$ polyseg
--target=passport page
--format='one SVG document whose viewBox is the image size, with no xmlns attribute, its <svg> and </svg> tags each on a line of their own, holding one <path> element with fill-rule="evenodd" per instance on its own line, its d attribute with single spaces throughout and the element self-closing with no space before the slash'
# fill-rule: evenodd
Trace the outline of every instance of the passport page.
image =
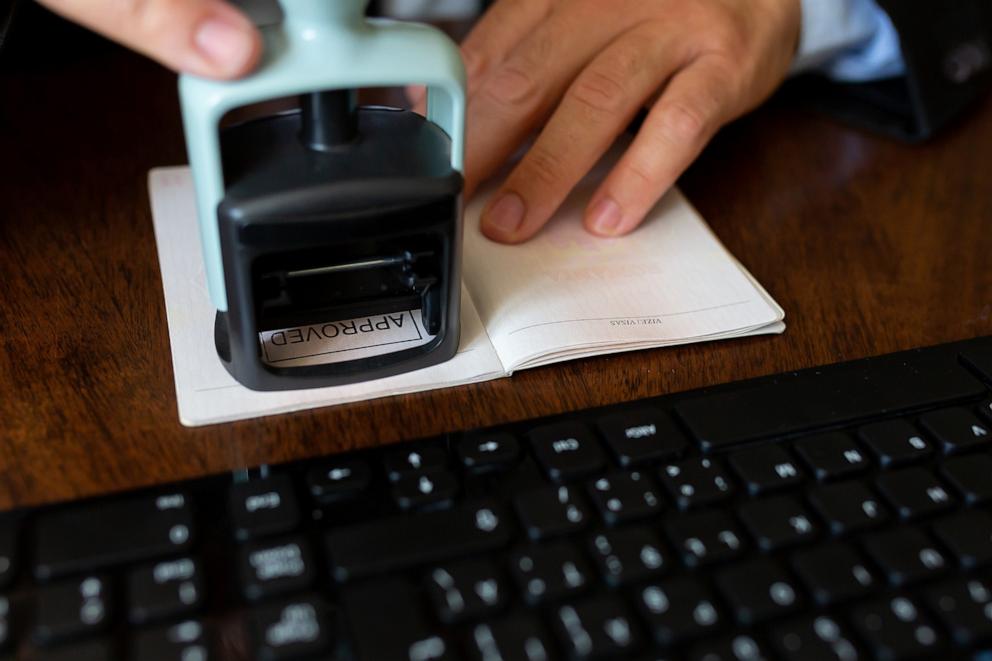
<svg viewBox="0 0 992 661">
<path fill-rule="evenodd" d="M 784 312 L 719 241 L 699 214 L 676 188 L 665 195 L 640 227 L 627 236 L 611 239 L 592 236 L 580 223 L 585 206 L 620 151 L 615 147 L 577 187 L 549 224 L 527 243 L 510 246 L 491 242 L 480 233 L 477 220 L 488 195 L 479 195 L 466 209 L 464 279 L 506 372 L 585 356 L 782 331 Z"/>
</svg>

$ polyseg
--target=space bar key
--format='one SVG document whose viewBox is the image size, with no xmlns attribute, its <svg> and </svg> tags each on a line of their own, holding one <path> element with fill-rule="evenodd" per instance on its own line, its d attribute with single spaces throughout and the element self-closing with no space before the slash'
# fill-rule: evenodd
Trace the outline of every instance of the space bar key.
<svg viewBox="0 0 992 661">
<path fill-rule="evenodd" d="M 345 581 L 364 576 L 403 569 L 418 565 L 496 549 L 507 544 L 510 536 L 508 517 L 503 509 L 493 501 L 486 500 L 473 503 L 466 503 L 447 510 L 415 515 L 396 516 L 376 521 L 335 529 L 328 533 L 326 540 L 335 579 Z"/>
</svg>

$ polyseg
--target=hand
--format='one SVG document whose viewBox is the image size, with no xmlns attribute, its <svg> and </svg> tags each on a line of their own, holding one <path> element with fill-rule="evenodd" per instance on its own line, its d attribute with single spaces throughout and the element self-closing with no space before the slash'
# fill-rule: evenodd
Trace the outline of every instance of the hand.
<svg viewBox="0 0 992 661">
<path fill-rule="evenodd" d="M 54 11 L 154 59 L 174 70 L 212 78 L 236 78 L 249 72 L 257 63 L 262 51 L 261 37 L 257 29 L 243 13 L 223 0 L 38 0 Z"/>
<path fill-rule="evenodd" d="M 542 228 L 576 184 L 646 105 L 651 108 L 635 139 L 592 198 L 583 218 L 586 229 L 603 237 L 629 233 L 700 152 L 719 127 L 761 103 L 785 77 L 797 46 L 800 22 L 799 0 L 498 0 L 463 42 L 469 93 L 465 195 L 469 195 L 544 124 L 534 143 L 483 210 L 481 231 L 492 240 L 509 243 L 526 241 Z"/>
</svg>

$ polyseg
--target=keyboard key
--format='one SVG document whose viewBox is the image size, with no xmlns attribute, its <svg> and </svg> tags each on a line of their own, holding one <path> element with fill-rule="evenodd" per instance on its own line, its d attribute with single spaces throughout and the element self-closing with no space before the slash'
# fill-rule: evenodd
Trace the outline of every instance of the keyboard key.
<svg viewBox="0 0 992 661">
<path fill-rule="evenodd" d="M 687 576 L 649 584 L 637 591 L 637 608 L 652 635 L 659 645 L 667 647 L 689 639 L 704 636 L 723 627 L 723 618 L 710 591 L 699 581 Z"/>
<path fill-rule="evenodd" d="M 665 525 L 665 530 L 674 547 L 679 551 L 686 566 L 695 567 L 725 561 L 741 555 L 745 549 L 744 539 L 740 530 L 726 514 L 720 511 L 706 511 L 667 521 Z"/>
<path fill-rule="evenodd" d="M 331 632 L 333 626 L 325 606 L 317 597 L 296 597 L 285 602 L 257 607 L 250 615 L 250 626 L 256 646 L 256 655 L 259 661 L 282 661 L 321 653 L 326 651 L 333 641 Z"/>
<path fill-rule="evenodd" d="M 783 659 L 791 661 L 834 661 L 853 660 L 859 658 L 858 651 L 846 629 L 837 619 L 826 615 L 805 616 L 774 627 L 769 635 L 773 646 Z"/>
<path fill-rule="evenodd" d="M 640 630 L 632 619 L 624 603 L 614 595 L 606 595 L 563 605 L 555 609 L 554 622 L 559 638 L 570 655 L 575 659 L 610 658 L 628 654 L 638 649 L 642 644 Z"/>
<path fill-rule="evenodd" d="M 809 541 L 816 537 L 818 530 L 807 510 L 793 496 L 777 496 L 747 503 L 739 508 L 738 513 L 745 527 L 762 550 L 771 551 Z"/>
<path fill-rule="evenodd" d="M 840 432 L 835 432 L 802 439 L 794 443 L 794 449 L 814 474 L 817 479 L 822 481 L 842 478 L 860 473 L 868 468 L 869 462 L 864 453 L 852 438 Z"/>
<path fill-rule="evenodd" d="M 493 564 L 487 560 L 474 559 L 433 569 L 428 573 L 427 590 L 434 604 L 440 620 L 446 623 L 452 623 L 477 619 L 490 614 L 503 606 L 507 598 L 506 591 Z"/>
<path fill-rule="evenodd" d="M 344 592 L 344 604 L 357 650 L 357 658 L 366 661 L 378 661 L 388 659 L 400 659 L 418 661 L 431 661 L 453 658 L 447 641 L 436 633 L 430 626 L 416 590 L 405 580 L 390 578 L 349 588 Z"/>
<path fill-rule="evenodd" d="M 114 648 L 110 640 L 99 639 L 80 641 L 70 645 L 38 650 L 30 657 L 32 661 L 112 661 L 118 658 L 114 652 Z"/>
<path fill-rule="evenodd" d="M 728 461 L 731 468 L 745 484 L 748 491 L 753 495 L 764 493 L 778 489 L 790 487 L 800 483 L 804 478 L 803 473 L 783 448 L 777 445 L 767 445 L 738 452 L 731 455 Z"/>
<path fill-rule="evenodd" d="M 534 540 L 539 540 L 579 531 L 588 525 L 591 518 L 589 510 L 577 488 L 565 486 L 548 486 L 520 494 L 514 501 L 518 515 L 528 536 Z"/>
<path fill-rule="evenodd" d="M 982 338 L 977 342 L 965 347 L 960 353 L 960 357 L 974 369 L 984 377 L 987 382 L 992 383 L 992 346 L 988 343 L 987 338 Z"/>
<path fill-rule="evenodd" d="M 734 493 L 734 487 L 726 473 L 715 460 L 707 458 L 701 458 L 665 465 L 660 471 L 661 482 L 675 499 L 680 509 L 686 510 L 695 507 L 716 503 L 729 497 Z"/>
<path fill-rule="evenodd" d="M 903 659 L 924 656 L 933 656 L 942 646 L 942 641 L 937 631 L 929 619 L 922 614 L 916 602 L 906 596 L 897 596 L 889 599 L 876 600 L 855 608 L 852 617 L 852 623 L 855 629 L 869 644 L 876 658 L 893 659 Z"/>
<path fill-rule="evenodd" d="M 961 565 L 967 568 L 976 568 L 992 562 L 992 516 L 983 511 L 965 510 L 951 515 L 935 522 L 932 529 L 937 538 L 958 560 Z"/>
<path fill-rule="evenodd" d="M 418 473 L 428 470 L 440 470 L 445 468 L 448 462 L 448 455 L 443 449 L 433 446 L 420 446 L 412 449 L 392 451 L 385 456 L 385 469 L 389 480 L 394 482 L 398 481 L 406 475 L 413 473 Z"/>
<path fill-rule="evenodd" d="M 45 581 L 69 574 L 103 569 L 112 565 L 148 559 L 186 551 L 191 547 L 194 535 L 192 514 L 188 499 L 182 492 L 155 496 L 143 496 L 68 508 L 40 515 L 36 523 L 36 561 L 34 572 L 37 579 Z"/>
<path fill-rule="evenodd" d="M 409 472 L 402 475 L 395 483 L 393 487 L 393 495 L 400 509 L 407 510 L 418 508 L 441 507 L 450 505 L 458 490 L 458 483 L 454 476 L 446 470 L 433 469 L 420 472 Z"/>
<path fill-rule="evenodd" d="M 668 570 L 672 562 L 666 555 L 657 536 L 649 527 L 637 527 L 612 530 L 594 535 L 590 543 L 590 552 L 598 565 L 601 575 L 608 584 L 615 586 L 636 582 L 655 577 Z"/>
<path fill-rule="evenodd" d="M 992 399 L 987 399 L 978 406 L 978 412 L 982 414 L 982 417 L 988 420 L 992 420 Z"/>
<path fill-rule="evenodd" d="M 907 468 L 882 474 L 876 481 L 876 486 L 881 494 L 903 519 L 910 520 L 949 509 L 954 503 L 954 499 L 930 471 L 922 468 Z"/>
<path fill-rule="evenodd" d="M 795 554 L 792 558 L 793 569 L 815 601 L 822 605 L 830 605 L 867 595 L 877 587 L 877 582 L 860 556 L 849 545 L 837 542 L 817 546 L 812 549 Z"/>
<path fill-rule="evenodd" d="M 989 641 L 992 637 L 992 585 L 989 581 L 975 578 L 955 578 L 926 590 L 926 601 L 930 609 L 950 632 L 956 643 L 963 646 L 970 646 Z"/>
<path fill-rule="evenodd" d="M 920 423 L 941 445 L 945 453 L 957 453 L 988 445 L 992 438 L 992 433 L 986 423 L 964 408 L 952 408 L 929 413 L 920 417 Z"/>
<path fill-rule="evenodd" d="M 132 658 L 144 661 L 206 661 L 210 658 L 209 645 L 205 628 L 202 623 L 196 620 L 187 620 L 179 623 L 147 630 L 141 630 L 135 633 L 131 650 Z"/>
<path fill-rule="evenodd" d="M 717 586 L 733 610 L 739 623 L 748 626 L 792 612 L 800 606 L 801 598 L 797 588 L 791 579 L 781 567 L 768 558 L 757 558 L 719 571 L 716 575 Z"/>
<path fill-rule="evenodd" d="M 688 658 L 692 661 L 765 661 L 770 658 L 763 645 L 750 635 L 740 634 L 735 636 L 698 643 L 691 648 Z"/>
<path fill-rule="evenodd" d="M 956 457 L 944 462 L 940 472 L 954 490 L 958 493 L 971 505 L 989 503 L 992 499 L 992 457 L 982 454 L 977 454 L 964 457 Z"/>
<path fill-rule="evenodd" d="M 238 539 L 242 540 L 265 535 L 277 534 L 291 531 L 299 525 L 300 515 L 292 484 L 287 475 L 277 475 L 267 478 L 232 484 L 229 493 L 229 511 L 231 516 L 233 532 Z"/>
<path fill-rule="evenodd" d="M 645 407 L 604 416 L 598 420 L 597 426 L 620 465 L 625 468 L 639 466 L 679 457 L 688 445 L 684 435 L 667 415 L 655 409 Z"/>
<path fill-rule="evenodd" d="M 565 542 L 555 542 L 543 545 L 525 548 L 510 555 L 510 572 L 527 601 L 533 603 L 557 600 L 585 589 L 591 582 L 592 577 L 582 556 L 574 546 Z"/>
<path fill-rule="evenodd" d="M 890 583 L 897 586 L 901 586 L 938 575 L 947 569 L 947 561 L 943 554 L 936 548 L 929 538 L 914 528 L 904 527 L 866 536 L 864 540 L 864 547 L 867 553 L 886 574 Z"/>
<path fill-rule="evenodd" d="M 529 436 L 536 457 L 551 479 L 559 481 L 582 477 L 601 470 L 605 464 L 605 456 L 598 442 L 590 429 L 579 423 L 566 422 L 539 427 L 530 432 Z"/>
<path fill-rule="evenodd" d="M 469 434 L 460 440 L 457 446 L 457 451 L 463 466 L 468 469 L 479 471 L 500 470 L 508 468 L 514 464 L 520 455 L 520 444 L 514 436 L 506 432 L 482 432 Z"/>
<path fill-rule="evenodd" d="M 907 420 L 890 420 L 861 427 L 858 432 L 859 437 L 871 450 L 882 466 L 888 468 L 916 462 L 923 460 L 930 456 L 933 450 L 929 442 Z"/>
<path fill-rule="evenodd" d="M 18 522 L 15 517 L 0 515 L 0 590 L 12 582 L 15 570 L 15 554 L 17 542 L 17 532 Z"/>
<path fill-rule="evenodd" d="M 340 460 L 335 462 L 314 467 L 307 471 L 306 480 L 310 493 L 317 502 L 323 504 L 331 504 L 349 500 L 358 497 L 370 486 L 372 474 L 368 463 L 362 460 Z"/>
<path fill-rule="evenodd" d="M 327 545 L 331 558 L 334 577 L 340 581 L 402 569 L 418 565 L 440 562 L 456 557 L 491 551 L 506 545 L 509 540 L 509 529 L 503 509 L 490 500 L 479 503 L 466 503 L 451 509 L 415 515 L 404 515 L 342 527 L 331 531 L 327 537 Z"/>
<path fill-rule="evenodd" d="M 12 645 L 11 614 L 11 606 L 9 598 L 0 594 L 0 652 L 7 650 Z"/>
<path fill-rule="evenodd" d="M 888 510 L 880 503 L 877 497 L 860 482 L 845 482 L 815 488 L 810 494 L 809 499 L 815 510 L 827 523 L 832 533 L 836 535 L 842 535 L 874 527 L 889 519 Z"/>
<path fill-rule="evenodd" d="M 992 421 L 992 399 L 987 399 L 981 404 L 979 409 L 983 416 L 987 421 Z"/>
<path fill-rule="evenodd" d="M 706 451 L 764 437 L 785 435 L 819 427 L 834 426 L 874 416 L 883 411 L 892 414 L 949 401 L 956 401 L 985 395 L 988 391 L 958 363 L 956 354 L 949 351 L 932 351 L 913 354 L 903 353 L 775 377 L 767 381 L 686 400 L 676 406 L 676 411 Z"/>
<path fill-rule="evenodd" d="M 477 661 L 539 661 L 553 658 L 553 648 L 548 639 L 547 634 L 536 613 L 517 611 L 503 618 L 478 624 L 472 629 L 470 648 L 473 657 Z"/>
<path fill-rule="evenodd" d="M 257 541 L 246 545 L 239 550 L 239 572 L 242 591 L 247 599 L 254 601 L 280 594 L 306 590 L 315 581 L 316 571 L 308 543 L 301 535 L 285 539 Z"/>
<path fill-rule="evenodd" d="M 604 521 L 610 526 L 656 516 L 662 509 L 662 501 L 654 484 L 648 476 L 636 470 L 628 473 L 612 473 L 592 481 L 588 485 L 588 490 L 595 505 Z"/>
<path fill-rule="evenodd" d="M 127 589 L 130 621 L 135 624 L 142 624 L 151 621 L 174 617 L 192 612 L 200 607 L 204 600 L 202 569 L 196 560 L 188 557 L 159 562 L 134 569 L 129 574 L 127 580 Z"/>
<path fill-rule="evenodd" d="M 111 590 L 106 578 L 101 576 L 88 576 L 81 578 L 68 580 L 46 586 L 39 589 L 36 596 L 36 617 L 33 637 L 38 644 L 46 645 L 86 634 L 91 634 L 105 629 L 111 621 Z"/>
</svg>

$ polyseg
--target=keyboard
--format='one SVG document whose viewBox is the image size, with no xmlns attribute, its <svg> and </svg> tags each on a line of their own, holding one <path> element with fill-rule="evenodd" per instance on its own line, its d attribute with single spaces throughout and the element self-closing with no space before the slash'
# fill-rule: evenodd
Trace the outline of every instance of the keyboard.
<svg viewBox="0 0 992 661">
<path fill-rule="evenodd" d="M 661 660 L 992 658 L 992 336 L 978 339 L 500 426 L 199 479 L 95 499 L 0 514 L 0 659 L 96 661 L 354 659 L 381 661 L 606 659 Z"/>
</svg>

